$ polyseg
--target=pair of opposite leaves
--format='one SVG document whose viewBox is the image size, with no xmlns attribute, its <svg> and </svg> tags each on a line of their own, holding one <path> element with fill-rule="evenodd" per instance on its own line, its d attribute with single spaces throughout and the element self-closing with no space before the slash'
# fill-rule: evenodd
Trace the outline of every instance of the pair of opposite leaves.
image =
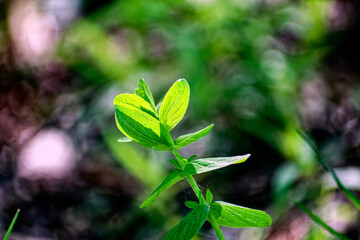
<svg viewBox="0 0 360 240">
<path fill-rule="evenodd" d="M 163 151 L 170 150 L 174 148 L 178 149 L 198 140 L 209 133 L 213 126 L 213 124 L 197 132 L 186 134 L 181 136 L 174 142 L 169 133 L 179 122 L 183 117 L 186 111 L 188 105 L 190 93 L 189 86 L 186 80 L 183 79 L 177 80 L 167 93 L 160 107 L 155 105 L 154 100 L 150 91 L 144 80 L 140 79 L 138 89 L 135 90 L 135 94 L 121 94 L 116 97 L 114 101 L 115 107 L 115 116 L 117 125 L 120 131 L 124 133 L 128 138 L 119 140 L 122 142 L 133 141 L 143 146 L 153 149 Z M 220 225 L 230 227 L 268 227 L 271 223 L 271 217 L 262 211 L 247 208 L 220 201 L 212 202 L 212 194 L 208 190 L 207 195 L 210 193 L 211 199 L 207 204 L 188 203 L 189 207 L 194 209 L 166 234 L 165 239 L 191 239 L 200 229 L 207 219 L 209 213 L 211 212 Z M 174 169 L 140 207 L 146 207 L 152 204 L 161 193 L 177 182 L 185 178 L 186 174 L 193 175 L 211 171 L 231 165 L 243 162 L 251 155 L 249 154 L 241 156 L 217 158 L 191 159 L 183 170 L 179 169 Z"/>
<path fill-rule="evenodd" d="M 190 96 L 190 89 L 188 83 L 185 79 L 180 79 L 176 81 L 166 94 L 160 106 L 156 106 L 152 95 L 149 88 L 143 79 L 139 79 L 139 87 L 135 90 L 135 94 L 120 94 L 114 99 L 115 109 L 115 117 L 118 128 L 127 138 L 118 140 L 122 142 L 133 141 L 145 147 L 160 151 L 166 151 L 174 148 L 178 149 L 198 140 L 209 133 L 213 126 L 213 124 L 197 132 L 183 135 L 174 142 L 169 133 L 180 121 L 186 112 Z"/>
</svg>

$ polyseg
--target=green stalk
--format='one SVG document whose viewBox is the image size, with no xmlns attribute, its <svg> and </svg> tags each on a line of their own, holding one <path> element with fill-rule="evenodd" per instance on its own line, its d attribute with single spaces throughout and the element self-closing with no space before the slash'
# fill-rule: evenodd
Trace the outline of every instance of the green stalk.
<svg viewBox="0 0 360 240">
<path fill-rule="evenodd" d="M 219 240 L 226 240 L 223 235 L 219 225 L 217 221 L 212 212 L 209 212 L 209 217 L 208 215 L 211 224 L 214 229 L 217 236 Z"/>
<path fill-rule="evenodd" d="M 360 200 L 355 196 L 353 192 L 349 190 L 346 186 L 344 186 L 340 179 L 337 176 L 333 169 L 328 166 L 324 159 L 322 155 L 317 148 L 303 132 L 298 131 L 299 134 L 312 149 L 315 153 L 317 157 L 317 159 L 323 167 L 332 177 L 335 181 L 340 190 L 344 192 L 344 193 L 357 209 L 360 211 Z"/>
<path fill-rule="evenodd" d="M 342 240 L 350 240 L 350 239 L 335 230 L 325 223 L 321 218 L 317 216 L 308 208 L 303 204 L 299 202 L 294 203 L 303 211 L 315 222 L 334 236 Z"/>
<path fill-rule="evenodd" d="M 3 240 L 7 240 L 9 237 L 11 233 L 17 219 L 20 211 L 20 209 L 17 209 L 17 211 L 14 217 L 13 218 L 11 223 Z"/>
<path fill-rule="evenodd" d="M 192 175 L 188 175 L 187 173 L 186 177 L 189 183 L 195 194 L 199 200 L 200 204 L 208 204 L 205 199 L 195 180 Z M 214 216 L 210 211 L 209 213 L 209 220 L 211 224 L 214 229 L 217 236 L 219 240 L 225 240 L 219 225 Z M 182 157 L 175 148 L 170 152 L 172 152 L 178 161 L 181 166 L 184 167 L 184 159 L 186 159 Z"/>
</svg>

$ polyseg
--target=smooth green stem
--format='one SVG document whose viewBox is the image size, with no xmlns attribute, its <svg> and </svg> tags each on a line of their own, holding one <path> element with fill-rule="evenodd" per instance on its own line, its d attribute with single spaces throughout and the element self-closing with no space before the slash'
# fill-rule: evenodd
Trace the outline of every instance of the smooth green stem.
<svg viewBox="0 0 360 240">
<path fill-rule="evenodd" d="M 309 138 L 303 133 L 299 131 L 298 132 L 299 134 L 312 149 L 315 153 L 317 157 L 317 159 L 323 167 L 332 177 L 335 181 L 340 190 L 344 192 L 344 193 L 357 209 L 360 211 L 360 201 L 355 195 L 355 194 L 346 187 L 337 176 L 333 169 L 329 167 L 325 160 L 324 160 L 323 156 L 317 148 L 313 142 L 311 142 Z"/>
<path fill-rule="evenodd" d="M 205 204 L 206 202 L 206 201 L 203 195 L 201 190 L 199 188 L 195 180 L 191 175 L 187 175 L 186 177 L 188 181 L 194 192 L 198 198 L 200 202 L 200 204 Z"/>
<path fill-rule="evenodd" d="M 11 233 L 17 219 L 20 211 L 20 209 L 17 209 L 17 211 L 14 217 L 13 218 L 13 219 L 9 227 L 5 236 L 3 240 L 7 240 L 9 237 Z"/>
<path fill-rule="evenodd" d="M 190 185 L 198 198 L 200 202 L 200 204 L 207 204 L 205 199 L 195 180 L 192 175 L 187 175 L 186 177 Z M 212 213 L 210 211 L 208 216 L 209 218 L 209 220 L 214 229 L 217 236 L 219 240 L 225 240 L 219 225 L 216 219 Z"/>
<path fill-rule="evenodd" d="M 187 162 L 186 158 L 183 158 L 179 153 L 176 148 L 173 148 L 171 151 L 175 157 L 182 169 L 184 170 L 185 167 Z"/>
<path fill-rule="evenodd" d="M 195 194 L 199 200 L 200 204 L 208 204 L 205 199 L 201 191 L 192 175 L 186 175 L 186 177 L 189 183 Z M 219 225 L 214 216 L 210 211 L 208 216 L 211 224 L 214 229 L 217 236 L 219 240 L 225 240 L 225 239 Z M 175 148 L 170 152 L 172 152 L 178 161 L 182 168 L 185 168 L 184 164 L 185 166 L 186 159 L 182 157 L 176 149 Z"/>
<path fill-rule="evenodd" d="M 209 219 L 211 224 L 214 229 L 217 236 L 219 240 L 225 240 L 225 239 L 223 235 L 219 225 L 216 219 L 212 213 L 213 212 L 209 212 Z"/>
</svg>

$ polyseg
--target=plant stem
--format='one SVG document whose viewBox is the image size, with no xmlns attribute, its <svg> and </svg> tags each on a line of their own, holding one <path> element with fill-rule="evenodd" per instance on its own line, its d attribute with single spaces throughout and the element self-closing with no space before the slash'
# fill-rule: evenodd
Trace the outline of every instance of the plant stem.
<svg viewBox="0 0 360 240">
<path fill-rule="evenodd" d="M 342 240 L 350 240 L 349 238 L 338 232 L 325 223 L 321 218 L 317 216 L 308 208 L 303 204 L 299 202 L 296 202 L 295 204 L 308 215 L 311 219 L 322 227 L 334 236 Z"/>
<path fill-rule="evenodd" d="M 9 227 L 5 236 L 3 240 L 7 240 L 9 237 L 11 233 L 17 219 L 20 211 L 20 209 L 17 209 L 17 211 L 14 217 L 13 218 L 13 219 Z"/>
<path fill-rule="evenodd" d="M 200 202 L 200 204 L 204 204 L 205 203 L 207 204 L 205 199 L 195 180 L 192 175 L 187 175 L 186 177 L 190 185 L 198 198 Z M 214 216 L 210 211 L 208 216 L 211 224 L 214 229 L 217 236 L 219 240 L 225 240 L 219 225 L 216 220 Z"/>
<path fill-rule="evenodd" d="M 192 175 L 187 174 L 186 177 L 189 183 L 195 194 L 199 200 L 200 204 L 208 204 L 205 199 L 201 191 Z M 213 214 L 209 211 L 209 216 L 208 214 L 209 220 L 210 222 L 215 231 L 216 234 L 219 240 L 225 240 L 225 239 L 220 228 L 220 227 Z M 183 167 L 184 162 L 181 160 L 185 158 L 183 158 L 176 149 L 174 149 L 170 152 L 172 152 L 178 161 L 181 166 Z"/>
<path fill-rule="evenodd" d="M 208 215 L 211 224 L 214 229 L 217 236 L 219 240 L 225 240 L 224 236 L 223 235 L 219 225 L 212 212 L 209 212 L 209 217 Z"/>
<path fill-rule="evenodd" d="M 298 132 L 299 134 L 312 149 L 315 153 L 317 157 L 317 159 L 323 167 L 331 176 L 335 181 L 340 190 L 342 190 L 344 193 L 357 209 L 360 211 L 360 201 L 355 195 L 355 194 L 346 187 L 337 176 L 333 169 L 328 166 L 323 157 L 323 156 L 313 142 L 311 142 L 309 138 L 303 133 L 299 131 Z"/>
</svg>

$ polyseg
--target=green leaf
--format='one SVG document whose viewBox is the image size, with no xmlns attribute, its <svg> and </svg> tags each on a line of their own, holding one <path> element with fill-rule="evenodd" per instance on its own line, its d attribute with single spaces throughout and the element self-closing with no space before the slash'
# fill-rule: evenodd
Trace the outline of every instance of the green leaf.
<svg viewBox="0 0 360 240">
<path fill-rule="evenodd" d="M 247 155 L 228 157 L 206 158 L 200 159 L 196 159 L 187 164 L 184 170 L 185 173 L 193 175 L 211 171 L 229 166 L 229 165 L 241 163 L 247 160 L 250 156 L 250 154 L 245 154 Z"/>
<path fill-rule="evenodd" d="M 126 137 L 122 137 L 116 140 L 121 143 L 131 142 L 132 140 L 130 138 Z"/>
<path fill-rule="evenodd" d="M 158 113 L 152 108 L 151 104 L 138 95 L 130 94 L 124 93 L 126 94 L 121 94 L 117 96 L 114 100 L 114 106 L 123 104 L 124 105 L 128 105 L 138 109 L 149 114 L 155 118 L 158 119 Z"/>
<path fill-rule="evenodd" d="M 206 200 L 209 205 L 212 201 L 213 199 L 213 196 L 210 190 L 211 189 L 207 189 L 206 194 Z"/>
<path fill-rule="evenodd" d="M 187 207 L 192 209 L 198 207 L 199 205 L 199 203 L 194 201 L 186 201 L 185 203 L 185 207 L 186 205 Z"/>
<path fill-rule="evenodd" d="M 14 217 L 13 218 L 11 223 L 3 240 L 8 240 L 9 237 L 11 233 L 17 219 L 20 212 L 20 209 L 17 209 L 17 210 Z"/>
<path fill-rule="evenodd" d="M 161 151 L 166 151 L 170 149 L 171 143 L 170 143 L 162 138 L 163 134 L 159 121 L 152 115 L 148 113 L 151 109 L 148 103 L 141 98 L 135 95 L 127 94 L 122 94 L 118 96 L 114 99 L 115 107 L 115 117 L 117 125 L 120 131 L 129 138 L 135 142 L 145 147 Z M 123 97 L 131 96 L 127 99 Z M 147 112 L 143 111 L 143 109 L 147 109 Z"/>
<path fill-rule="evenodd" d="M 144 80 L 142 79 L 139 80 L 138 88 L 136 89 L 135 90 L 135 94 L 139 96 L 145 100 L 145 101 L 149 103 L 153 110 L 156 111 L 155 106 L 154 99 L 150 90 L 148 86 Z"/>
<path fill-rule="evenodd" d="M 164 240 L 191 240 L 201 228 L 206 220 L 207 217 L 209 212 L 209 205 L 201 205 L 192 210 L 188 215 L 184 217 L 181 221 L 168 232 L 165 237 Z"/>
<path fill-rule="evenodd" d="M 185 79 L 178 79 L 169 90 L 165 96 L 163 101 L 160 107 L 159 116 L 160 114 L 160 122 L 163 124 L 167 131 L 169 131 L 175 127 L 180 121 L 183 117 L 187 109 L 188 104 L 190 95 L 190 89 L 188 83 Z"/>
<path fill-rule="evenodd" d="M 176 149 L 179 149 L 192 143 L 199 140 L 200 139 L 208 134 L 212 128 L 213 128 L 214 124 L 212 124 L 207 127 L 196 132 L 187 134 L 181 136 L 176 139 L 175 144 Z"/>
<path fill-rule="evenodd" d="M 182 171 L 181 167 L 177 160 L 175 159 L 170 159 L 170 163 L 177 169 Z"/>
<path fill-rule="evenodd" d="M 173 170 L 162 182 L 148 198 L 144 202 L 140 207 L 140 208 L 144 208 L 150 206 L 156 199 L 160 194 L 161 193 L 176 183 L 184 178 L 183 172 L 178 170 Z"/>
<path fill-rule="evenodd" d="M 197 156 L 198 155 L 193 155 L 187 159 L 188 162 L 192 162 Z"/>
<path fill-rule="evenodd" d="M 218 224 L 227 227 L 240 228 L 249 227 L 269 227 L 272 221 L 270 216 L 263 211 L 257 210 L 235 205 L 233 204 L 220 201 L 216 201 L 210 204 L 210 210 L 211 212 L 217 220 Z"/>
</svg>

